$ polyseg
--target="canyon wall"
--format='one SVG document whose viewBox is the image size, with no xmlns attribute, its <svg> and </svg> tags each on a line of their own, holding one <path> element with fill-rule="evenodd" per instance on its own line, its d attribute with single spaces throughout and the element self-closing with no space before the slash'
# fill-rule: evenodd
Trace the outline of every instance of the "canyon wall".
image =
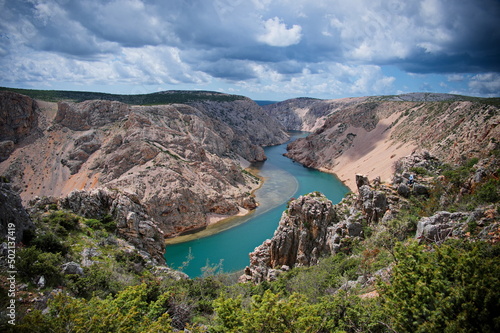
<svg viewBox="0 0 500 333">
<path fill-rule="evenodd" d="M 287 156 L 309 167 L 334 173 L 352 189 L 356 189 L 353 174 L 359 173 L 366 174 L 371 178 L 379 176 L 386 182 L 393 173 L 393 164 L 400 158 L 409 154 L 415 150 L 425 149 L 447 162 L 454 163 L 475 156 L 483 155 L 488 152 L 495 146 L 500 135 L 500 121 L 499 108 L 494 105 L 470 101 L 406 101 L 417 96 L 410 95 L 406 98 L 391 98 L 387 100 L 372 98 L 352 104 L 325 117 L 324 124 L 309 136 L 291 143 L 288 148 Z"/>
<path fill-rule="evenodd" d="M 105 214 L 112 213 L 117 222 L 120 233 L 135 244 L 141 243 L 148 244 L 141 247 L 158 257 L 163 248 L 163 239 L 206 226 L 212 216 L 228 216 L 243 213 L 256 207 L 256 203 L 251 193 L 260 185 L 260 179 L 243 170 L 252 162 L 266 160 L 261 145 L 279 144 L 289 139 L 282 126 L 258 108 L 256 104 L 248 99 L 231 102 L 200 102 L 196 105 L 177 104 L 154 106 L 133 106 L 113 101 L 94 100 L 77 103 L 67 102 L 51 103 L 34 101 L 25 96 L 2 92 L 0 97 L 2 110 L 2 125 L 9 136 L 1 139 L 11 142 L 8 158 L 0 164 L 0 174 L 10 181 L 13 189 L 19 193 L 25 204 L 37 197 L 63 198 L 58 202 L 60 207 L 73 209 L 88 217 L 98 218 Z"/>
</svg>

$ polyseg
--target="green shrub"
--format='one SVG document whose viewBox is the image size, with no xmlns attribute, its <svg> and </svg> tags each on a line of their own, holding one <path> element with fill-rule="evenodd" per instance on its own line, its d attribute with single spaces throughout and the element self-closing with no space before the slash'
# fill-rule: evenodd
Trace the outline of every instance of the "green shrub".
<svg viewBox="0 0 500 333">
<path fill-rule="evenodd" d="M 89 298 L 93 296 L 105 297 L 109 295 L 114 295 L 124 288 L 124 284 L 120 283 L 113 275 L 115 275 L 104 264 L 94 264 L 84 270 L 84 276 L 72 276 L 68 284 L 69 289 L 78 297 Z"/>
<path fill-rule="evenodd" d="M 84 222 L 86 225 L 95 230 L 105 230 L 109 232 L 114 232 L 116 229 L 116 224 L 111 215 L 106 215 L 101 219 L 100 220 L 94 219 L 86 219 Z"/>
<path fill-rule="evenodd" d="M 16 267 L 21 277 L 28 281 L 34 282 L 33 279 L 44 275 L 46 281 L 46 285 L 54 287 L 58 285 L 62 282 L 62 278 L 61 265 L 63 261 L 62 256 L 58 253 L 43 252 L 35 247 L 29 247 L 18 250 L 16 261 Z"/>
<path fill-rule="evenodd" d="M 476 189 L 475 196 L 481 203 L 497 203 L 500 199 L 500 181 L 496 179 L 490 179 L 485 183 L 481 185 Z"/>
<path fill-rule="evenodd" d="M 64 245 L 58 236 L 51 232 L 46 232 L 38 235 L 31 241 L 30 245 L 34 246 L 38 249 L 44 252 L 56 253 L 60 253 L 64 255 L 68 252 L 68 248 Z"/>
<path fill-rule="evenodd" d="M 391 282 L 380 284 L 385 310 L 392 320 L 393 330 L 401 332 L 500 332 L 499 294 L 500 296 L 500 244 L 493 245 L 485 242 L 468 243 L 457 241 L 449 241 L 441 246 L 436 246 L 430 251 L 414 242 L 406 246 L 399 246 L 397 250 L 397 260 L 392 272 Z"/>
<path fill-rule="evenodd" d="M 44 217 L 42 221 L 51 225 L 51 226 L 55 226 L 59 225 L 65 229 L 65 230 L 70 231 L 78 229 L 79 222 L 80 218 L 75 214 L 64 211 L 52 211 L 49 215 Z"/>
<path fill-rule="evenodd" d="M 426 168 L 422 167 L 411 167 L 409 171 L 418 175 L 422 175 L 422 176 L 430 174 Z"/>
<path fill-rule="evenodd" d="M 163 307 L 164 300 L 168 295 L 162 296 L 155 300 L 148 300 L 148 292 L 146 284 L 126 288 L 114 297 L 100 298 L 95 296 L 89 300 L 72 298 L 61 293 L 49 302 L 49 312 L 44 315 L 38 310 L 29 313 L 19 325 L 19 331 L 24 332 L 139 332 L 172 332 L 171 321 L 168 314 Z"/>
</svg>

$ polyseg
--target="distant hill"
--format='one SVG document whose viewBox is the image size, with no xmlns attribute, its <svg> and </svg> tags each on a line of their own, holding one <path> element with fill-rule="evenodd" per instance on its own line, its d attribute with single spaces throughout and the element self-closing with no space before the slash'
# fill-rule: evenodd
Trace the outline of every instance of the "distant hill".
<svg viewBox="0 0 500 333">
<path fill-rule="evenodd" d="M 74 91 L 54 90 L 41 90 L 23 89 L 0 87 L 0 91 L 10 91 L 19 93 L 30 97 L 36 99 L 52 102 L 56 102 L 65 100 L 68 101 L 81 102 L 87 100 L 111 100 L 133 105 L 147 105 L 180 104 L 205 100 L 216 101 L 231 101 L 248 99 L 246 97 L 237 95 L 232 95 L 209 91 L 186 91 L 176 90 L 159 92 L 147 94 L 124 95 L 120 94 L 111 94 L 95 92 Z"/>
</svg>

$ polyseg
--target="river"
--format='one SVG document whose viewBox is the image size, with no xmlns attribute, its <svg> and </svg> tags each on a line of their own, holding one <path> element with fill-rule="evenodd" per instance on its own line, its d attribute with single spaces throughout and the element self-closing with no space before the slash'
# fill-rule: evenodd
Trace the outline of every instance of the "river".
<svg viewBox="0 0 500 333">
<path fill-rule="evenodd" d="M 338 203 L 349 190 L 336 176 L 305 167 L 283 156 L 288 143 L 300 137 L 305 137 L 308 133 L 302 132 L 291 132 L 291 140 L 284 144 L 265 148 L 265 153 L 268 159 L 252 166 L 264 180 L 264 184 L 255 193 L 259 207 L 249 214 L 242 217 L 233 217 L 208 227 L 204 230 L 193 234 L 180 237 L 167 241 L 165 257 L 168 266 L 176 269 L 180 269 L 193 278 L 202 275 L 205 268 L 219 265 L 225 273 L 241 270 L 249 264 L 249 254 L 265 240 L 272 237 L 287 203 L 292 197 L 296 197 L 315 191 L 323 192 L 333 203 Z M 188 260 L 188 265 L 182 265 Z"/>
</svg>

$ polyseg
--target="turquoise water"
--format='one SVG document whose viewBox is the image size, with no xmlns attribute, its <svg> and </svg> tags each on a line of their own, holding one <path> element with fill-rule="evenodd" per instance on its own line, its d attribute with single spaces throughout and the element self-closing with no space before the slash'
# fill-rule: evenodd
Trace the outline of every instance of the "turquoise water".
<svg viewBox="0 0 500 333">
<path fill-rule="evenodd" d="M 224 272 L 230 272 L 240 270 L 249 264 L 249 254 L 265 240 L 272 237 L 287 203 L 290 198 L 316 191 L 322 192 L 334 203 L 338 203 L 349 190 L 346 186 L 333 175 L 305 167 L 283 156 L 286 151 L 287 143 L 281 145 L 264 148 L 268 160 L 253 166 L 259 170 L 259 175 L 265 178 L 263 186 L 255 193 L 259 206 L 255 211 L 245 217 L 236 217 L 210 227 L 206 230 L 188 237 L 189 241 L 166 246 L 165 260 L 170 267 L 178 270 L 190 255 L 191 257 L 189 264 L 181 270 L 191 277 L 197 277 L 203 274 L 202 268 L 215 265 L 220 263 Z M 293 132 L 291 140 L 307 135 L 305 133 Z"/>
</svg>

